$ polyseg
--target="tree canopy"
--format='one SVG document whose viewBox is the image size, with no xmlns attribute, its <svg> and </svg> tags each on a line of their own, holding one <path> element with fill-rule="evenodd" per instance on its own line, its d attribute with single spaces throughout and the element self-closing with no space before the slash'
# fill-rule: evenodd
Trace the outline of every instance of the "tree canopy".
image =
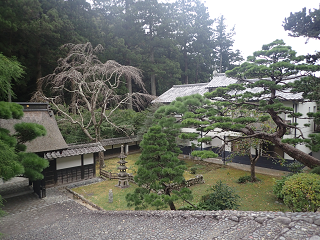
<svg viewBox="0 0 320 240">
<path fill-rule="evenodd" d="M 122 65 L 133 66 L 142 70 L 143 74 L 142 79 L 148 92 L 154 95 L 160 95 L 175 84 L 207 82 L 212 74 L 218 51 L 217 37 L 213 29 L 217 23 L 210 18 L 206 5 L 199 0 L 178 0 L 168 3 L 151 0 L 142 1 L 132 0 L 121 0 L 117 1 L 97 0 L 91 2 L 84 0 L 33 0 L 29 1 L 15 0 L 2 0 L 0 4 L 0 52 L 9 59 L 16 58 L 24 67 L 25 74 L 19 84 L 13 85 L 13 91 L 17 96 L 18 101 L 28 101 L 34 92 L 42 88 L 40 78 L 53 72 L 60 56 L 67 52 L 59 47 L 68 43 L 77 44 L 90 42 L 95 46 L 101 44 L 106 50 L 98 55 L 101 61 L 114 60 Z M 139 87 L 128 79 L 125 87 L 129 93 L 137 91 Z M 223 60 L 223 69 L 230 68 L 229 63 Z M 231 50 L 233 41 L 227 43 Z M 224 29 L 226 36 L 230 36 L 228 31 Z"/>
<path fill-rule="evenodd" d="M 222 131 L 228 135 L 233 132 L 234 138 L 228 141 L 243 139 L 254 138 L 269 141 L 293 158 L 310 167 L 320 164 L 319 160 L 300 150 L 294 147 L 295 144 L 305 142 L 308 136 L 304 136 L 300 126 L 286 122 L 284 117 L 295 118 L 301 118 L 301 114 L 297 112 L 290 106 L 285 105 L 285 101 L 291 101 L 291 97 L 294 86 L 292 82 L 299 82 L 302 76 L 310 74 L 319 70 L 320 66 L 304 63 L 305 57 L 301 56 L 297 56 L 290 46 L 286 46 L 282 40 L 276 40 L 269 44 L 263 45 L 262 50 L 254 52 L 252 57 L 248 57 L 248 61 L 233 69 L 226 72 L 227 76 L 237 78 L 240 84 L 232 84 L 223 88 L 218 88 L 211 92 L 205 94 L 206 100 L 199 95 L 188 97 L 178 98 L 168 106 L 164 107 L 160 111 L 170 114 L 182 114 L 182 124 L 186 126 L 200 127 L 203 132 L 215 131 L 217 138 Z M 272 120 L 276 127 L 271 131 L 264 131 L 261 126 L 268 120 Z M 296 130 L 298 133 L 295 139 L 289 138 L 283 141 L 283 138 L 289 129 Z M 248 116 L 243 113 L 254 113 Z"/>
<path fill-rule="evenodd" d="M 11 96 L 15 96 L 15 94 L 13 91 L 12 86 L 13 84 L 18 82 L 21 77 L 23 76 L 24 72 L 22 65 L 14 58 L 9 59 L 1 53 L 0 54 L 0 99 L 5 100 L 11 101 Z"/>
<path fill-rule="evenodd" d="M 0 128 L 0 177 L 7 180 L 17 175 L 23 174 L 32 181 L 43 179 L 42 170 L 49 166 L 49 162 L 34 153 L 29 153 L 25 152 L 26 147 L 25 147 L 24 143 L 31 141 L 37 137 L 46 135 L 46 131 L 43 126 L 35 123 L 19 123 L 14 126 L 16 134 L 11 135 L 8 129 Z M 12 118 L 19 119 L 23 116 L 22 106 L 18 104 L 14 103 L 0 102 L 0 119 L 10 119 Z"/>
<path fill-rule="evenodd" d="M 148 132 L 144 134 L 143 139 L 140 144 L 142 151 L 141 155 L 136 164 L 138 165 L 138 171 L 134 178 L 135 182 L 140 186 L 131 194 L 127 194 L 126 198 L 129 206 L 134 206 L 138 209 L 143 209 L 150 205 L 160 209 L 168 205 L 169 205 L 171 210 L 176 210 L 174 203 L 182 194 L 186 201 L 191 198 L 191 192 L 188 188 L 183 188 L 180 190 L 180 194 L 172 194 L 172 184 L 181 184 L 184 180 L 183 174 L 186 167 L 183 162 L 178 159 L 177 157 L 179 153 L 175 142 L 171 139 L 170 134 L 164 132 L 167 127 L 159 125 L 154 125 L 149 128 Z"/>
<path fill-rule="evenodd" d="M 299 37 L 301 36 L 305 37 L 310 38 L 320 39 L 320 10 L 318 9 L 309 10 L 307 14 L 307 10 L 304 7 L 301 11 L 294 13 L 291 12 L 289 17 L 284 20 L 283 26 L 285 30 L 290 32 L 289 36 L 295 37 Z"/>
</svg>

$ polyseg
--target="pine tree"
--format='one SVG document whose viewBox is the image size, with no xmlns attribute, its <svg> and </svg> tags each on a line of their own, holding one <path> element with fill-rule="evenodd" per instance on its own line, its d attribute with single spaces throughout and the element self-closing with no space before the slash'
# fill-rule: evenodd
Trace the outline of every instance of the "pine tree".
<svg viewBox="0 0 320 240">
<path fill-rule="evenodd" d="M 172 194 L 172 190 L 171 183 L 182 183 L 184 180 L 183 174 L 186 167 L 183 162 L 178 159 L 178 152 L 174 152 L 177 148 L 176 144 L 172 140 L 169 133 L 165 133 L 166 127 L 163 127 L 157 124 L 149 128 L 148 132 L 144 134 L 143 139 L 140 145 L 142 152 L 140 157 L 136 164 L 138 165 L 138 170 L 134 180 L 139 186 L 134 193 L 126 195 L 128 206 L 134 206 L 138 209 L 143 209 L 150 205 L 160 209 L 168 205 L 171 210 L 176 210 L 174 203 L 179 197 L 177 194 Z M 191 194 L 190 190 L 184 188 L 179 191 L 184 193 L 190 198 Z"/>
<path fill-rule="evenodd" d="M 216 52 L 217 50 L 216 56 L 215 63 L 218 68 L 220 73 L 224 73 L 225 71 L 230 70 L 235 67 L 235 65 L 240 63 L 243 59 L 241 55 L 239 50 L 233 51 L 232 48 L 234 42 L 233 38 L 235 34 L 235 30 L 234 26 L 228 33 L 227 31 L 227 27 L 225 23 L 225 19 L 223 15 L 217 19 L 217 26 L 215 30 L 215 36 Z"/>
<path fill-rule="evenodd" d="M 8 129 L 0 128 L 0 177 L 5 180 L 7 180 L 22 173 L 32 181 L 43 179 L 42 170 L 49 166 L 49 162 L 34 153 L 25 153 L 26 147 L 24 143 L 31 141 L 37 137 L 46 135 L 46 131 L 43 126 L 35 123 L 19 123 L 14 126 L 16 133 L 11 135 Z M 10 119 L 12 118 L 19 119 L 23 116 L 22 106 L 16 103 L 0 102 L 0 119 Z"/>
</svg>

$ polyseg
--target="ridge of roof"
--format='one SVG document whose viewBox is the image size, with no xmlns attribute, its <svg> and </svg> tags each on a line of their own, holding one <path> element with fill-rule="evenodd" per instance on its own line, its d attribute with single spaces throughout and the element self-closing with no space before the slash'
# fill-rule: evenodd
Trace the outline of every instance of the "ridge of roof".
<svg viewBox="0 0 320 240">
<path fill-rule="evenodd" d="M 173 85 L 172 89 L 173 88 L 191 87 L 204 86 L 208 85 L 209 82 L 205 83 L 203 83 L 189 84 L 175 85 Z"/>
<path fill-rule="evenodd" d="M 50 160 L 56 159 L 58 158 L 75 156 L 85 154 L 95 153 L 98 152 L 105 151 L 105 150 L 101 143 L 99 142 L 95 143 L 90 143 L 86 144 L 72 145 L 66 149 L 55 151 L 44 152 L 44 158 Z"/>
</svg>

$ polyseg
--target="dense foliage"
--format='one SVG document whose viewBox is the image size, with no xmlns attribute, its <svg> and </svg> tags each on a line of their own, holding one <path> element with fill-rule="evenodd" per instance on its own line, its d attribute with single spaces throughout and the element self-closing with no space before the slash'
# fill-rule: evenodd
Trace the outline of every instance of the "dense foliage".
<svg viewBox="0 0 320 240">
<path fill-rule="evenodd" d="M 201 201 L 198 205 L 198 210 L 218 211 L 219 210 L 234 210 L 238 208 L 239 206 L 239 202 L 240 198 L 238 194 L 236 194 L 234 189 L 225 184 L 220 181 L 218 181 L 215 185 L 210 188 L 210 193 L 206 195 L 202 196 Z"/>
<path fill-rule="evenodd" d="M 14 57 L 10 59 L 6 57 L 1 53 L 0 54 L 0 100 L 6 100 L 10 101 L 11 100 L 11 96 L 15 97 L 15 94 L 12 89 L 13 84 L 19 83 L 19 79 L 23 76 L 24 72 L 22 65 L 17 61 Z"/>
<path fill-rule="evenodd" d="M 44 168 L 48 167 L 49 163 L 48 161 L 40 157 L 34 153 L 28 153 L 24 152 L 26 148 L 24 143 L 31 141 L 37 137 L 46 135 L 46 131 L 43 126 L 35 123 L 19 123 L 14 126 L 16 133 L 11 135 L 8 129 L 0 128 L 0 176 L 3 180 L 7 180 L 17 175 L 23 174 L 32 181 L 43 179 L 43 175 L 41 173 Z M 9 119 L 13 118 L 20 119 L 23 115 L 22 106 L 15 103 L 0 102 L 0 119 Z"/>
<path fill-rule="evenodd" d="M 284 196 L 282 190 L 285 183 L 291 175 L 287 175 L 289 176 L 284 176 L 280 179 L 279 180 L 275 180 L 275 183 L 273 187 L 273 192 L 279 200 L 283 200 Z"/>
<path fill-rule="evenodd" d="M 100 129 L 101 135 L 100 134 L 101 139 L 124 137 L 128 136 L 137 135 L 141 128 L 145 127 L 145 120 L 147 111 L 135 112 L 137 111 L 126 109 L 128 110 L 118 109 L 111 115 L 110 120 L 114 125 L 106 121 L 103 122 Z M 62 135 L 67 143 L 82 143 L 90 141 L 79 126 L 71 124 L 66 118 L 61 115 L 62 114 L 56 113 L 56 118 L 58 125 Z M 88 124 L 90 120 L 89 112 L 84 112 L 83 115 L 85 124 Z M 91 126 L 88 130 L 91 135 L 94 135 L 94 128 Z M 79 119 L 76 115 L 71 114 L 73 119 Z M 107 114 L 110 112 L 106 110 Z"/>
<path fill-rule="evenodd" d="M 155 125 L 149 128 L 148 132 L 144 134 L 142 142 L 140 144 L 142 151 L 140 158 L 136 163 L 138 166 L 138 171 L 134 178 L 135 182 L 140 186 L 135 190 L 136 191 L 125 196 L 129 206 L 135 206 L 136 209 L 143 209 L 150 205 L 160 209 L 169 205 L 171 210 L 175 210 L 174 201 L 181 197 L 185 199 L 190 199 L 191 191 L 186 188 L 181 189 L 179 193 L 173 194 L 171 183 L 182 183 L 184 180 L 183 174 L 186 168 L 183 162 L 178 159 L 179 150 L 165 132 L 164 134 L 165 127 L 159 125 Z"/>
<path fill-rule="evenodd" d="M 144 74 L 143 78 L 148 92 L 158 95 L 171 88 L 173 84 L 207 82 L 212 73 L 214 65 L 220 65 L 220 49 L 226 49 L 228 53 L 228 58 L 223 57 L 222 71 L 229 69 L 238 62 L 239 52 L 232 49 L 234 29 L 229 31 L 223 23 L 215 23 L 209 16 L 206 6 L 199 0 L 177 0 L 171 3 L 165 3 L 154 1 L 121 0 L 117 1 L 97 0 L 92 1 L 80 0 L 2 0 L 0 4 L 0 52 L 11 60 L 14 56 L 25 68 L 25 74 L 22 80 L 12 88 L 17 97 L 18 101 L 28 101 L 33 92 L 41 88 L 40 78 L 50 73 L 55 69 L 56 62 L 65 51 L 61 46 L 67 43 L 76 44 L 90 42 L 95 46 L 100 43 L 105 50 L 100 56 L 103 61 L 112 59 L 122 64 L 136 67 L 142 70 Z M 222 26 L 217 34 L 213 27 L 218 24 Z M 126 87 L 130 91 L 131 87 L 135 92 L 136 87 L 135 84 Z M 224 39 L 228 39 L 227 46 L 223 47 Z M 217 42 L 220 35 L 219 48 Z"/>
<path fill-rule="evenodd" d="M 311 211 L 316 212 L 320 207 L 320 176 L 316 174 L 309 173 L 300 173 L 294 175 L 290 177 L 286 180 L 281 192 L 283 196 L 283 201 L 292 211 L 297 212 L 304 212 Z"/>
<path fill-rule="evenodd" d="M 295 13 L 291 13 L 289 17 L 285 19 L 284 24 L 284 28 L 286 31 L 290 31 L 289 36 L 295 37 L 299 37 L 301 36 L 305 37 L 310 38 L 320 39 L 320 20 L 319 18 L 320 14 L 320 10 L 318 9 L 309 10 L 308 14 L 306 8 L 303 8 L 302 11 L 297 12 Z"/>
</svg>

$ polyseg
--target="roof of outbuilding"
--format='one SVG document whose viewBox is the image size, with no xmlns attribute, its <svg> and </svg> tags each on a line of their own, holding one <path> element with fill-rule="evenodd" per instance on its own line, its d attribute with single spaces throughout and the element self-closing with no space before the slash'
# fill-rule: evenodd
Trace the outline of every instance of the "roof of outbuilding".
<svg viewBox="0 0 320 240">
<path fill-rule="evenodd" d="M 231 78 L 226 77 L 225 73 L 215 73 L 210 82 L 206 83 L 195 84 L 175 85 L 170 89 L 164 93 L 154 100 L 153 99 L 152 103 L 170 103 L 179 97 L 189 96 L 193 94 L 198 94 L 203 95 L 211 89 L 221 87 L 225 87 L 231 84 L 239 83 L 239 80 Z M 288 91 L 284 92 L 277 91 L 277 97 L 281 100 L 299 100 L 303 99 L 302 93 L 292 93 Z M 249 88 L 242 92 L 248 91 L 250 92 L 257 93 L 263 91 L 263 88 L 258 87 L 250 89 Z M 295 81 L 295 80 L 299 79 L 298 75 L 296 79 L 284 79 L 284 81 L 289 82 Z M 248 79 L 247 82 L 254 82 L 260 79 Z M 263 97 L 268 97 L 267 95 Z M 256 99 L 251 99 L 254 100 Z"/>
<path fill-rule="evenodd" d="M 212 78 L 212 80 L 207 84 L 206 88 L 210 88 L 225 87 L 231 84 L 234 84 L 238 82 L 238 80 L 237 79 L 229 78 L 223 73 L 219 74 L 218 74 Z"/>
<path fill-rule="evenodd" d="M 104 146 L 108 146 L 122 144 L 134 142 L 139 141 L 138 137 L 136 136 L 130 136 L 128 137 L 122 137 L 116 138 L 104 139 L 100 141 L 103 147 Z"/>
<path fill-rule="evenodd" d="M 206 87 L 208 83 L 202 83 L 198 84 L 193 84 L 179 85 L 175 85 L 170 89 L 164 93 L 154 100 L 153 99 L 152 103 L 170 103 L 176 99 L 177 97 L 181 97 L 188 96 L 195 94 L 199 94 L 203 95 L 204 93 L 208 92 L 208 89 Z"/>
<path fill-rule="evenodd" d="M 50 151 L 67 148 L 68 146 L 62 136 L 55 119 L 53 112 L 49 108 L 48 103 L 17 103 L 24 107 L 24 116 L 20 119 L 0 119 L 0 127 L 8 129 L 11 133 L 15 132 L 14 128 L 14 124 L 23 122 L 32 123 L 36 123 L 44 126 L 47 132 L 45 136 L 38 137 L 30 142 L 24 143 L 27 147 L 26 152 L 41 152 Z"/>
<path fill-rule="evenodd" d="M 85 154 L 95 153 L 98 152 L 105 151 L 104 147 L 102 146 L 100 142 L 96 143 L 92 143 L 75 145 L 69 145 L 67 149 L 62 149 L 62 150 L 46 152 L 44 155 L 44 158 L 50 160 L 65 157 L 75 156 Z"/>
<path fill-rule="evenodd" d="M 277 90 L 276 93 L 276 98 L 280 100 L 285 101 L 302 100 L 303 98 L 302 93 L 294 93 L 290 92 L 290 89 L 287 89 L 283 91 Z M 257 93 L 263 92 L 264 90 L 264 88 L 260 87 L 256 87 L 252 88 L 248 88 L 242 91 L 237 91 L 237 94 L 242 94 L 246 92 Z M 291 82 L 291 83 L 297 80 L 301 79 L 301 77 L 297 76 L 295 77 L 297 78 L 284 78 L 282 83 L 280 85 L 284 84 L 284 82 L 287 83 Z M 262 99 L 270 98 L 270 94 L 266 94 L 261 96 Z M 261 79 L 249 79 L 248 82 L 255 82 Z M 253 98 L 250 100 L 256 101 L 260 99 L 261 98 Z M 235 91 L 231 91 L 230 93 L 231 95 L 235 93 Z M 272 80 L 269 78 L 265 79 L 263 80 Z"/>
<path fill-rule="evenodd" d="M 210 82 L 206 83 L 191 84 L 179 85 L 175 85 L 164 93 L 154 100 L 153 99 L 152 103 L 170 103 L 176 99 L 178 97 L 191 96 L 189 95 L 197 94 L 204 95 L 204 93 L 208 92 L 210 88 L 214 88 L 227 86 L 231 84 L 239 82 L 238 81 L 238 80 L 226 77 L 224 73 L 216 73 L 213 77 Z"/>
</svg>

